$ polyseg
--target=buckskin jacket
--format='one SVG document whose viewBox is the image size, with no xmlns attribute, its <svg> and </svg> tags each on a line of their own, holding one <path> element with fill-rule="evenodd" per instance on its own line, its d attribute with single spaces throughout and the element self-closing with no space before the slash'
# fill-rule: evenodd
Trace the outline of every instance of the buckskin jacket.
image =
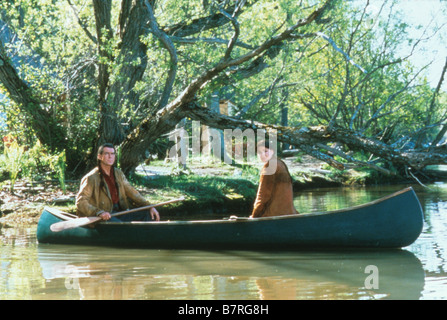
<svg viewBox="0 0 447 320">
<path fill-rule="evenodd" d="M 296 214 L 298 213 L 293 204 L 293 194 L 292 181 L 286 164 L 281 160 L 277 158 L 272 159 L 276 160 L 276 171 L 272 174 L 268 174 L 271 169 L 266 168 L 273 163 L 271 160 L 263 166 L 261 173 L 260 181 L 254 206 L 251 216 L 252 218 L 261 217 Z"/>
<path fill-rule="evenodd" d="M 101 175 L 98 166 L 82 178 L 80 188 L 76 198 L 77 216 L 96 216 L 104 212 L 112 212 L 113 204 L 107 183 Z M 132 187 L 121 170 L 117 168 L 114 168 L 115 180 L 117 185 L 119 197 L 120 210 L 126 210 L 132 207 L 137 207 L 146 206 L 150 204 L 136 189 Z"/>
</svg>

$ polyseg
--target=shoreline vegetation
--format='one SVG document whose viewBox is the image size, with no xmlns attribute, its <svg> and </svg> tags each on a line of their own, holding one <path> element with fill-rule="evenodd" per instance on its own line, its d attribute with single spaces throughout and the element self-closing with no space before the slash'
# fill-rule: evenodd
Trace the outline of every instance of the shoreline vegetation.
<svg viewBox="0 0 447 320">
<path fill-rule="evenodd" d="M 139 167 L 134 175 L 127 178 L 152 204 L 184 196 L 184 202 L 169 205 L 160 210 L 163 220 L 185 219 L 198 214 L 202 216 L 227 215 L 235 214 L 246 217 L 250 214 L 257 190 L 260 166 L 233 166 L 213 161 L 188 164 L 187 169 L 180 169 L 173 163 L 165 163 L 162 159 Z M 75 213 L 75 197 L 79 187 L 80 180 L 66 180 L 64 186 L 66 192 L 63 192 L 58 180 L 44 180 L 31 182 L 23 179 L 15 182 L 14 194 L 9 191 L 9 180 L 0 181 L 0 227 L 37 224 L 40 214 L 45 206 L 54 207 L 70 213 Z M 305 156 L 301 158 L 283 158 L 287 164 L 293 180 L 294 191 L 299 192 L 303 190 L 317 188 L 383 184 L 410 182 L 409 178 L 384 176 L 374 171 L 350 168 L 342 171 L 333 169 L 322 163 L 314 161 L 309 157 Z"/>
</svg>

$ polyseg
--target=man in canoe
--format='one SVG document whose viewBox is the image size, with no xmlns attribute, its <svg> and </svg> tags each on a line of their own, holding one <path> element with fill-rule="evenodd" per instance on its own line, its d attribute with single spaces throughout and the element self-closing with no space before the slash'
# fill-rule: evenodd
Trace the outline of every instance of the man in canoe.
<svg viewBox="0 0 447 320">
<path fill-rule="evenodd" d="M 82 178 L 80 188 L 76 198 L 77 215 L 81 217 L 86 216 L 95 216 L 99 217 L 103 220 L 110 220 L 112 212 L 124 211 L 132 207 L 141 207 L 151 205 L 135 188 L 133 188 L 130 184 L 122 171 L 114 166 L 116 157 L 114 145 L 110 144 L 105 144 L 99 147 L 97 155 L 98 166 L 96 167 Z M 137 220 L 150 221 L 151 219 L 159 221 L 160 219 L 158 211 L 152 207 L 149 212 L 145 211 L 131 213 L 120 216 L 120 218 L 113 217 L 112 219 L 116 221 L 130 221 Z"/>
<path fill-rule="evenodd" d="M 298 213 L 293 204 L 293 195 L 292 180 L 286 164 L 275 155 L 275 151 L 271 148 L 268 140 L 263 140 L 257 143 L 257 154 L 260 161 L 264 163 L 261 173 L 257 195 L 252 213 L 250 217 L 253 218 L 294 214 L 298 214 Z"/>
</svg>

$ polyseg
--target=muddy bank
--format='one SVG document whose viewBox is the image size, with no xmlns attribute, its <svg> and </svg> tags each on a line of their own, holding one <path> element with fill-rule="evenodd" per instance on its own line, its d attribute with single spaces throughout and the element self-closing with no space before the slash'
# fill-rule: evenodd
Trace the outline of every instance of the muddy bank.
<svg viewBox="0 0 447 320">
<path fill-rule="evenodd" d="M 45 206 L 61 206 L 67 208 L 74 207 L 75 195 L 79 184 L 77 181 L 67 182 L 67 191 L 64 193 L 55 181 L 44 181 L 31 183 L 23 181 L 16 182 L 14 193 L 10 192 L 8 183 L 4 183 L 0 191 L 0 224 L 12 225 L 21 224 L 37 224 L 39 216 Z"/>
</svg>

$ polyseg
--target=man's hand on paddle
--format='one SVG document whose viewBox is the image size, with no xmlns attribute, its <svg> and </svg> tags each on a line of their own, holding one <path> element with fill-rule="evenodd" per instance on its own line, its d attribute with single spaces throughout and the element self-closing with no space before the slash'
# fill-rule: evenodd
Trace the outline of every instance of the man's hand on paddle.
<svg viewBox="0 0 447 320">
<path fill-rule="evenodd" d="M 150 208 L 150 213 L 152 220 L 159 221 L 160 221 L 160 217 L 159 212 L 155 209 L 157 208 Z M 111 214 L 108 212 L 103 212 L 98 216 L 104 221 L 106 221 L 111 219 Z"/>
<path fill-rule="evenodd" d="M 106 221 L 110 219 L 111 219 L 111 214 L 108 212 L 104 212 L 99 215 L 99 216 L 102 220 Z"/>
<path fill-rule="evenodd" d="M 155 209 L 157 208 L 151 208 L 150 211 L 151 216 L 153 220 L 160 221 L 160 219 L 159 212 Z"/>
</svg>

